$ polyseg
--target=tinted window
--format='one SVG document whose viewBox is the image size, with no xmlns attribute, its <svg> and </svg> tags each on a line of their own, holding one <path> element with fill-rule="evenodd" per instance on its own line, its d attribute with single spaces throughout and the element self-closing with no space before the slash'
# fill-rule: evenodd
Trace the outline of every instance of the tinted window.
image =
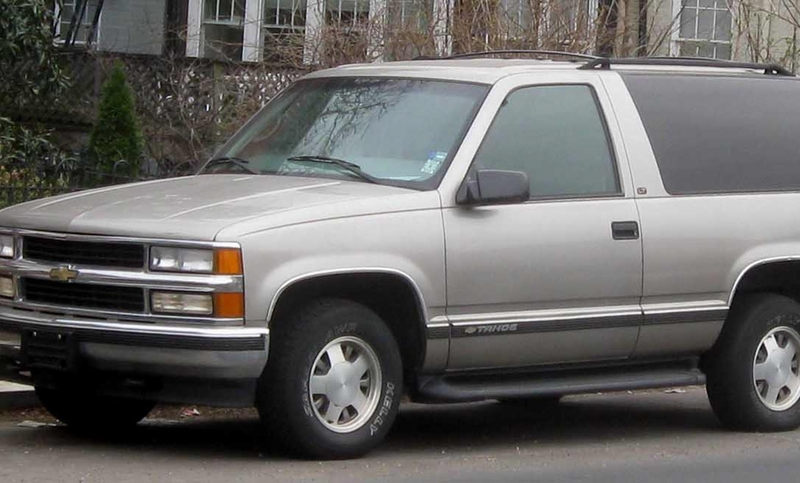
<svg viewBox="0 0 800 483">
<path fill-rule="evenodd" d="M 766 77 L 736 77 L 644 74 L 624 73 L 623 77 L 639 110 L 655 154 L 666 190 L 673 194 L 791 190 L 800 188 L 800 81 Z"/>
<path fill-rule="evenodd" d="M 618 193 L 619 185 L 605 127 L 598 110 L 598 106 L 591 88 L 583 85 L 559 86 L 524 87 L 510 94 L 499 111 L 475 159 L 474 167 L 527 172 L 530 179 L 531 197 L 585 196 Z"/>
</svg>

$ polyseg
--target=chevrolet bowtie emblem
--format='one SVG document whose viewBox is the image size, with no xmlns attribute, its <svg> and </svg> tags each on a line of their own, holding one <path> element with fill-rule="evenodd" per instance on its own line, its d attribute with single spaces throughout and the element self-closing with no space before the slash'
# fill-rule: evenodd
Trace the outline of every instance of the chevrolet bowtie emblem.
<svg viewBox="0 0 800 483">
<path fill-rule="evenodd" d="M 60 267 L 51 269 L 49 273 L 50 278 L 56 280 L 64 282 L 72 281 L 78 276 L 79 272 L 70 268 L 66 266 L 62 266 Z"/>
</svg>

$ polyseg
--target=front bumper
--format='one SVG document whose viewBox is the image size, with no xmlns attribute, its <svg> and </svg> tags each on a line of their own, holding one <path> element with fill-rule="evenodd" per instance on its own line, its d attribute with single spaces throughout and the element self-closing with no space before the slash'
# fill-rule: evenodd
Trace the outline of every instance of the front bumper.
<svg viewBox="0 0 800 483">
<path fill-rule="evenodd" d="M 266 328 L 238 327 L 202 327 L 161 325 L 93 320 L 77 316 L 54 315 L 0 306 L 0 358 L 3 362 L 0 372 L 0 378 L 22 380 L 30 369 L 23 364 L 26 359 L 22 342 L 25 335 L 40 331 L 69 335 L 74 342 L 79 363 L 74 371 L 98 371 L 122 373 L 145 377 L 167 377 L 187 379 L 224 380 L 254 380 L 259 377 L 267 361 L 270 331 Z"/>
</svg>

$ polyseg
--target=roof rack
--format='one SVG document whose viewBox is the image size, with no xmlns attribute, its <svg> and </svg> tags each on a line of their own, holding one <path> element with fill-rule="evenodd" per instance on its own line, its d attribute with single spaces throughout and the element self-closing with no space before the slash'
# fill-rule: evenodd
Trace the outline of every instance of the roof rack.
<svg viewBox="0 0 800 483">
<path fill-rule="evenodd" d="M 733 68 L 763 70 L 765 75 L 788 76 L 794 76 L 790 71 L 777 64 L 763 64 L 720 60 L 704 58 L 690 57 L 649 57 L 627 58 L 611 58 L 601 57 L 593 60 L 579 67 L 579 69 L 609 69 L 614 65 L 671 66 L 704 67 Z"/>
<path fill-rule="evenodd" d="M 497 55 L 526 55 L 537 56 L 560 57 L 564 57 L 577 60 L 590 61 L 599 60 L 603 58 L 597 56 L 586 54 L 559 51 L 545 50 L 495 50 L 491 51 L 473 52 L 453 55 L 445 57 L 433 57 L 419 56 L 413 60 L 443 60 L 464 59 L 489 57 Z"/>
</svg>

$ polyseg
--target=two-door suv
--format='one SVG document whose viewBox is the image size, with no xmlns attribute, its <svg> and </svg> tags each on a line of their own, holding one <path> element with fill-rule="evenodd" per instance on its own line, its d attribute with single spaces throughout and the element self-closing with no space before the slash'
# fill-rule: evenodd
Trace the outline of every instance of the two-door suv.
<svg viewBox="0 0 800 483">
<path fill-rule="evenodd" d="M 613 59 L 568 56 L 562 61 L 483 57 L 345 66 L 308 75 L 277 96 L 224 145 L 197 175 L 89 190 L 21 204 L 0 211 L 0 358 L 3 378 L 33 384 L 44 406 L 62 422 L 79 429 L 111 429 L 137 424 L 158 401 L 257 407 L 268 432 L 295 454 L 337 459 L 361 455 L 386 437 L 403 397 L 429 402 L 552 398 L 583 392 L 704 384 L 719 420 L 729 428 L 765 431 L 792 429 L 800 425 L 800 81 L 780 67 L 689 59 Z"/>
</svg>

